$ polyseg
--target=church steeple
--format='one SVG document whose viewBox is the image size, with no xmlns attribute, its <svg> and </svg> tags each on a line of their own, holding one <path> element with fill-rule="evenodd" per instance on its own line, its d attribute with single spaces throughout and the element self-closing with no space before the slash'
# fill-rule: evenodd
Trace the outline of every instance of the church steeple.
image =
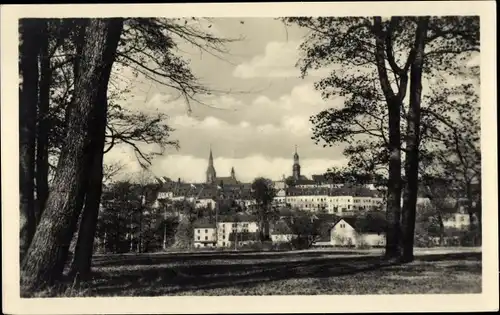
<svg viewBox="0 0 500 315">
<path fill-rule="evenodd" d="M 206 181 L 208 184 L 212 184 L 215 183 L 216 177 L 216 172 L 214 167 L 212 150 L 210 145 L 210 149 L 208 165 L 206 173 Z"/>
<path fill-rule="evenodd" d="M 235 180 L 236 179 L 234 167 L 232 167 L 231 170 L 231 178 Z"/>
<path fill-rule="evenodd" d="M 300 179 L 300 169 L 299 156 L 297 152 L 297 145 L 295 145 L 295 153 L 293 157 L 294 162 L 293 165 L 293 179 L 297 181 L 298 180 Z"/>
</svg>

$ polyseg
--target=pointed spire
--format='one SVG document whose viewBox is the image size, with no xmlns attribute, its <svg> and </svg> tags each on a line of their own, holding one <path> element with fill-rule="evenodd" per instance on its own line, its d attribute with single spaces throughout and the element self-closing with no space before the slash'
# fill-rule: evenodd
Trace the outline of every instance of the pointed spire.
<svg viewBox="0 0 500 315">
<path fill-rule="evenodd" d="M 231 177 L 232 179 L 236 179 L 235 176 L 235 171 L 233 166 L 231 169 Z"/>
<path fill-rule="evenodd" d="M 210 143 L 210 148 L 209 159 L 209 163 L 210 165 L 213 164 L 213 160 L 212 147 Z"/>
</svg>

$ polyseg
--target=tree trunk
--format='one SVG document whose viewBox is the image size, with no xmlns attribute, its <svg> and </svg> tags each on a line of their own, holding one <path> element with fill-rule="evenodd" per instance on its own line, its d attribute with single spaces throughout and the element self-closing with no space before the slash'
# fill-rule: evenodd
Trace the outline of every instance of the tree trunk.
<svg viewBox="0 0 500 315">
<path fill-rule="evenodd" d="M 465 184 L 467 203 L 467 212 L 469 216 L 470 223 L 469 227 L 469 231 L 473 231 L 474 229 L 474 210 L 472 192 L 472 185 L 470 181 L 471 180 L 466 180 L 466 186 Z"/>
<path fill-rule="evenodd" d="M 36 126 L 36 119 L 38 95 L 38 70 L 39 36 L 38 32 L 39 24 L 31 19 L 22 19 L 19 24 L 20 40 L 20 52 L 19 69 L 21 77 L 21 81 L 19 87 L 19 164 L 20 206 L 20 261 L 23 261 L 27 252 L 35 232 L 36 225 L 36 221 L 34 205 L 34 181 Z"/>
<path fill-rule="evenodd" d="M 374 17 L 374 25 L 373 30 L 376 38 L 375 52 L 375 56 L 380 84 L 387 103 L 389 120 L 389 137 L 388 141 L 389 161 L 389 170 L 387 188 L 387 200 L 386 217 L 387 221 L 385 258 L 399 258 L 401 253 L 400 246 L 400 240 L 401 228 L 400 224 L 401 208 L 401 151 L 400 114 L 403 97 L 404 99 L 407 81 L 407 77 L 404 72 L 401 77 L 400 91 L 396 96 L 389 81 L 386 65 L 386 53 L 385 55 L 387 35 L 383 30 L 381 17 Z"/>
<path fill-rule="evenodd" d="M 261 242 L 265 241 L 264 220 L 263 218 L 260 218 L 259 223 L 259 238 Z"/>
<path fill-rule="evenodd" d="M 443 218 L 441 214 L 439 213 L 438 212 L 439 230 L 440 234 L 440 238 L 439 242 L 440 246 L 443 246 L 444 240 L 444 227 Z"/>
<path fill-rule="evenodd" d="M 100 109 L 100 113 L 95 121 L 95 137 L 93 137 L 95 146 L 93 155 L 91 158 L 88 185 L 82 217 L 78 233 L 78 238 L 75 250 L 75 254 L 72 265 L 71 275 L 74 276 L 78 275 L 82 278 L 86 278 L 90 272 L 94 241 L 94 237 L 97 225 L 97 221 L 99 213 L 99 207 L 102 190 L 103 164 L 104 136 L 105 136 L 106 118 L 107 109 L 106 94 L 103 94 L 103 105 Z M 108 90 L 104 85 L 103 90 Z"/>
<path fill-rule="evenodd" d="M 139 221 L 138 242 L 137 249 L 138 253 L 141 253 L 143 250 L 143 232 L 142 234 L 143 228 L 143 213 L 142 204 L 139 208 Z M 188 220 L 189 222 L 189 218 L 188 216 Z"/>
<path fill-rule="evenodd" d="M 49 43 L 48 22 L 45 21 L 40 32 L 41 47 L 40 48 L 40 76 L 39 89 L 38 112 L 38 130 L 37 135 L 36 166 L 36 225 L 40 220 L 41 214 L 43 211 L 49 193 L 48 180 L 49 163 L 48 158 L 48 137 L 50 128 L 48 118 L 51 78 L 52 74 L 50 65 L 49 48 Z"/>
<path fill-rule="evenodd" d="M 416 211 L 419 181 L 418 179 L 419 159 L 420 127 L 420 112 L 422 88 L 422 73 L 424 61 L 424 51 L 429 17 L 418 18 L 414 50 L 415 50 L 415 56 L 411 66 L 410 81 L 410 97 L 407 122 L 407 133 L 405 167 L 405 173 L 407 180 L 405 187 L 402 218 L 403 238 L 403 262 L 411 262 L 414 258 L 413 252 Z"/>
<path fill-rule="evenodd" d="M 266 217 L 264 221 L 264 238 L 266 241 L 270 239 L 270 230 L 269 217 L 267 214 Z"/>
<path fill-rule="evenodd" d="M 387 222 L 386 245 L 385 254 L 386 258 L 399 258 L 401 254 L 400 244 L 401 232 L 400 218 L 401 216 L 401 162 L 400 148 L 401 144 L 400 135 L 400 103 L 396 101 L 389 106 L 389 150 L 390 154 L 389 161 L 389 168 L 386 215 Z"/>
<path fill-rule="evenodd" d="M 104 70 L 104 74 L 98 87 L 98 98 L 100 103 L 92 122 L 94 127 L 92 135 L 91 146 L 93 151 L 90 162 L 88 184 L 82 216 L 78 231 L 78 237 L 75 250 L 75 253 L 70 274 L 73 277 L 77 275 L 82 278 L 86 278 L 90 274 L 91 262 L 94 246 L 95 233 L 97 226 L 102 189 L 103 169 L 103 158 L 105 142 L 105 133 L 107 121 L 107 95 L 108 83 L 113 63 L 109 63 Z M 78 72 L 78 67 L 74 69 Z"/>
<path fill-rule="evenodd" d="M 71 236 L 75 229 L 84 198 L 84 192 L 88 185 L 86 174 L 92 153 L 91 141 L 92 119 L 95 115 L 96 108 L 104 105 L 100 102 L 100 93 L 98 87 L 109 82 L 103 82 L 103 78 L 107 78 L 115 57 L 116 50 L 123 25 L 122 19 L 93 19 L 89 22 L 78 75 L 75 79 L 75 95 L 73 108 L 68 116 L 68 128 L 64 146 L 62 150 L 54 180 L 54 188 L 50 191 L 46 206 L 21 270 L 21 286 L 24 291 L 29 293 L 51 285 L 61 277 L 64 266 L 61 262 L 66 260 Z"/>
</svg>

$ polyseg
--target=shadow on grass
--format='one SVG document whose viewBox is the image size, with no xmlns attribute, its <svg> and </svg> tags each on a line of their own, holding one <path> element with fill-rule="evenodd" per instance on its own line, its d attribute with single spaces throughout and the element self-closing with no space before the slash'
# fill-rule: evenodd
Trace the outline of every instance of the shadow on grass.
<svg viewBox="0 0 500 315">
<path fill-rule="evenodd" d="M 481 253 L 434 254 L 416 257 L 417 264 L 409 264 L 402 266 L 397 263 L 388 262 L 377 256 L 354 256 L 324 257 L 325 253 L 296 253 L 294 258 L 301 258 L 296 261 L 269 261 L 269 258 L 283 258 L 282 254 L 262 255 L 243 255 L 239 257 L 233 253 L 219 253 L 208 255 L 186 255 L 163 257 L 133 257 L 129 260 L 122 261 L 120 269 L 107 268 L 103 270 L 94 272 L 92 281 L 86 284 L 91 290 L 91 295 L 103 296 L 126 295 L 142 296 L 171 295 L 179 294 L 183 292 L 224 288 L 237 286 L 244 287 L 273 281 L 310 278 L 323 279 L 379 270 L 383 270 L 387 273 L 403 271 L 409 275 L 416 276 L 425 269 L 418 263 L 437 262 L 446 264 L 443 268 L 458 271 L 464 270 L 476 273 L 478 270 L 470 270 L 462 263 L 468 260 L 478 262 L 481 258 Z M 96 263 L 97 268 L 104 266 L 110 267 L 109 262 L 102 261 Z M 228 263 L 212 264 L 212 259 L 224 260 Z M 134 262 L 142 265 L 137 268 L 131 267 Z M 178 264 L 167 266 L 161 264 L 174 262 Z M 259 262 L 258 258 L 267 260 Z M 195 260 L 197 264 L 189 264 Z M 112 266 L 117 263 L 113 261 Z"/>
<path fill-rule="evenodd" d="M 230 252 L 212 252 L 188 253 L 144 254 L 131 254 L 103 256 L 97 256 L 93 258 L 93 266 L 104 267 L 134 265 L 154 265 L 175 262 L 184 262 L 206 260 L 216 259 L 231 260 L 251 260 L 274 259 L 279 259 L 296 256 L 313 258 L 334 255 L 342 255 L 357 256 L 366 255 L 366 252 L 358 251 L 341 251 L 315 252 L 308 252 L 306 251 L 297 253 L 293 251 L 287 252 L 272 252 L 252 251 Z"/>
</svg>

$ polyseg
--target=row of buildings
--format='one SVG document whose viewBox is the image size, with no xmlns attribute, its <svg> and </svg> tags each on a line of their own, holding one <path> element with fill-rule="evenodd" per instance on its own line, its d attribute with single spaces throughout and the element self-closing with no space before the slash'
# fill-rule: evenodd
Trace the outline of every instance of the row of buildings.
<svg viewBox="0 0 500 315">
<path fill-rule="evenodd" d="M 366 185 L 358 187 L 347 187 L 341 183 L 335 183 L 321 175 L 313 175 L 311 180 L 300 174 L 301 169 L 297 150 L 293 157 L 292 176 L 275 181 L 276 196 L 273 201 L 275 206 L 286 206 L 314 212 L 324 212 L 341 215 L 351 215 L 360 210 L 377 210 L 382 206 L 383 198 L 378 190 L 370 185 Z M 256 204 L 252 194 L 251 183 L 243 183 L 237 180 L 234 166 L 231 170 L 229 177 L 218 177 L 214 165 L 212 152 L 210 149 L 205 183 L 183 183 L 179 178 L 177 182 L 165 177 L 157 178 L 162 186 L 157 195 L 157 207 L 162 199 L 171 201 L 186 200 L 192 202 L 197 207 L 209 207 L 213 209 L 217 206 L 217 200 L 224 199 L 232 199 L 246 209 Z"/>
<path fill-rule="evenodd" d="M 362 211 L 371 211 L 384 209 L 384 195 L 383 191 L 376 189 L 373 184 L 354 186 L 332 181 L 323 175 L 312 175 L 310 179 L 302 175 L 298 154 L 296 150 L 293 157 L 292 176 L 273 182 L 276 190 L 276 196 L 273 201 L 275 206 L 296 208 L 312 212 L 324 212 L 344 216 L 350 216 Z M 232 168 L 228 177 L 218 177 L 214 166 L 213 155 L 210 149 L 205 183 L 185 183 L 180 180 L 174 181 L 165 177 L 157 179 L 162 185 L 157 195 L 157 201 L 166 200 L 174 201 L 185 200 L 194 203 L 196 207 L 208 207 L 215 209 L 218 200 L 225 199 L 232 199 L 246 209 L 256 204 L 252 194 L 251 183 L 242 183 L 237 178 L 235 168 Z M 421 195 L 418 199 L 419 206 L 430 203 L 429 199 Z"/>
<path fill-rule="evenodd" d="M 319 214 L 311 216 L 311 220 L 319 220 L 322 225 L 318 235 L 314 236 L 312 246 L 353 246 L 384 247 L 386 242 L 384 220 L 355 216 L 346 216 L 342 217 L 326 214 Z M 193 228 L 193 243 L 195 248 L 236 248 L 259 240 L 259 222 L 255 216 L 244 214 L 237 214 L 229 216 L 221 216 L 216 223 L 210 223 L 204 220 L 196 221 Z M 273 243 L 289 243 L 299 236 L 294 229 L 286 215 L 282 215 L 278 221 L 271 224 L 270 229 L 270 238 Z M 470 224 L 468 215 L 458 213 L 447 218 L 443 222 L 445 229 L 468 230 Z M 434 243 L 438 244 L 438 237 L 434 237 Z"/>
<path fill-rule="evenodd" d="M 293 157 L 292 175 L 273 182 L 277 193 L 272 204 L 279 209 L 291 208 L 303 210 L 313 213 L 329 227 L 316 243 L 326 245 L 358 245 L 365 242 L 370 246 L 384 246 L 386 237 L 378 225 L 372 228 L 372 224 L 361 223 L 359 214 L 368 211 L 384 211 L 383 193 L 371 185 L 350 186 L 334 182 L 323 175 L 314 175 L 309 179 L 301 174 L 301 169 L 298 154 L 296 150 Z M 205 183 L 185 183 L 180 180 L 174 181 L 165 177 L 157 179 L 162 183 L 157 195 L 156 206 L 160 205 L 162 201 L 175 201 L 186 200 L 193 203 L 196 208 L 209 208 L 215 210 L 221 200 L 230 198 L 244 209 L 252 208 L 256 203 L 252 193 L 251 183 L 242 183 L 237 178 L 235 168 L 231 168 L 229 177 L 218 177 L 214 165 L 212 150 L 210 150 Z M 241 245 L 258 239 L 259 228 L 257 219 L 251 215 L 243 213 L 231 216 L 219 216 L 217 223 L 212 223 L 202 220 L 195 223 L 194 232 L 194 247 L 228 247 Z M 273 242 L 287 242 L 295 237 L 286 221 L 279 221 L 272 226 L 270 231 Z M 446 228 L 464 229 L 470 225 L 469 217 L 462 209 L 447 218 L 443 223 Z M 418 200 L 419 207 L 431 202 L 426 198 L 421 196 Z"/>
<path fill-rule="evenodd" d="M 302 235 L 302 237 L 315 237 L 312 241 L 313 245 L 318 246 L 355 246 L 366 245 L 372 247 L 385 246 L 385 235 L 383 225 L 373 221 L 368 221 L 364 218 L 350 217 L 340 217 L 324 215 L 312 216 L 310 220 L 321 220 L 323 227 L 318 235 Z M 234 215 L 221 217 L 217 223 L 210 223 L 203 220 L 199 220 L 194 224 L 193 243 L 195 248 L 235 248 L 259 241 L 259 225 L 256 217 L 244 214 L 238 214 Z M 270 238 L 273 243 L 288 243 L 299 237 L 292 227 L 291 221 L 283 216 L 278 221 L 271 224 L 270 229 Z"/>
</svg>

